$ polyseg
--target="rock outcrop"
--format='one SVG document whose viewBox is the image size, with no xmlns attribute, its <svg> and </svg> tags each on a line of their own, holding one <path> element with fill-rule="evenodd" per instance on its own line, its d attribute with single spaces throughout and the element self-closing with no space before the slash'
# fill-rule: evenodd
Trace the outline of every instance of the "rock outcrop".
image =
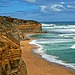
<svg viewBox="0 0 75 75">
<path fill-rule="evenodd" d="M 31 33 L 31 32 L 35 33 L 42 32 L 41 24 L 38 22 L 30 20 L 24 20 L 8 17 L 2 16 L 4 17 L 0 16 L 0 75 L 27 75 L 26 66 L 26 65 L 22 59 L 21 58 L 21 54 L 20 43 L 18 43 L 22 40 L 26 40 L 27 39 L 24 34 L 25 33 Z"/>
</svg>

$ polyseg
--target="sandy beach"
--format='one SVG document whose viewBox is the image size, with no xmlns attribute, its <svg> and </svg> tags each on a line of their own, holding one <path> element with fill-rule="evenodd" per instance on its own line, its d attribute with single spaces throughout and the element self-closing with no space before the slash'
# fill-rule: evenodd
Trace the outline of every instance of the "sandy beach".
<svg viewBox="0 0 75 75">
<path fill-rule="evenodd" d="M 36 57 L 32 54 L 32 48 L 35 48 L 35 46 L 28 43 L 29 42 L 33 40 L 34 39 L 29 39 L 31 40 L 21 41 L 20 43 L 22 51 L 22 58 L 26 64 L 27 68 L 27 71 L 28 75 L 75 75 L 75 74 L 70 71 L 63 68 L 57 66 L 53 66 L 51 63 Z"/>
</svg>

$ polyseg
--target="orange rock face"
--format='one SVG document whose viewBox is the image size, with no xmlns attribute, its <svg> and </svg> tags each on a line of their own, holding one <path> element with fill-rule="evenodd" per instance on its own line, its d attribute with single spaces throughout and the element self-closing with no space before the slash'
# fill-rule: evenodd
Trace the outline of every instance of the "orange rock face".
<svg viewBox="0 0 75 75">
<path fill-rule="evenodd" d="M 42 31 L 41 24 L 38 22 L 30 20 L 23 20 L 14 18 L 8 17 L 3 16 L 2 18 L 0 15 L 0 75 L 27 75 L 26 66 L 22 59 L 21 58 L 21 54 L 20 43 L 19 43 L 20 41 L 26 39 L 24 40 L 29 39 L 23 34 L 26 33 L 32 33 L 30 32 L 38 33 Z"/>
</svg>

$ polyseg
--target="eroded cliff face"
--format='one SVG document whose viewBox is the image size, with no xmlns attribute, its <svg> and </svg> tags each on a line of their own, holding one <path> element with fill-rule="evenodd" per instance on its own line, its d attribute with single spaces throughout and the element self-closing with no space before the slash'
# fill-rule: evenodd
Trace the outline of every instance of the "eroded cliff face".
<svg viewBox="0 0 75 75">
<path fill-rule="evenodd" d="M 18 43 L 22 40 L 27 40 L 28 38 L 23 34 L 26 33 L 31 33 L 31 32 L 35 33 L 42 32 L 41 24 L 35 21 L 28 20 L 24 20 L 8 17 L 3 16 L 5 17 L 0 17 L 0 75 L 27 75 L 26 65 L 22 59 L 21 58 L 21 54 L 20 43 Z"/>
</svg>

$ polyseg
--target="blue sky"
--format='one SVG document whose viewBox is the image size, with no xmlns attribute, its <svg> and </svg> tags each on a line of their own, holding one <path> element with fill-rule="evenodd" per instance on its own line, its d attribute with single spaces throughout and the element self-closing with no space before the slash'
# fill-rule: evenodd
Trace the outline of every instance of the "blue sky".
<svg viewBox="0 0 75 75">
<path fill-rule="evenodd" d="M 49 21 L 47 22 L 54 21 L 75 21 L 75 0 L 0 0 L 0 16 L 9 16 L 22 19 L 29 20 L 35 20 L 41 22 L 47 21 L 45 22 Z"/>
</svg>

